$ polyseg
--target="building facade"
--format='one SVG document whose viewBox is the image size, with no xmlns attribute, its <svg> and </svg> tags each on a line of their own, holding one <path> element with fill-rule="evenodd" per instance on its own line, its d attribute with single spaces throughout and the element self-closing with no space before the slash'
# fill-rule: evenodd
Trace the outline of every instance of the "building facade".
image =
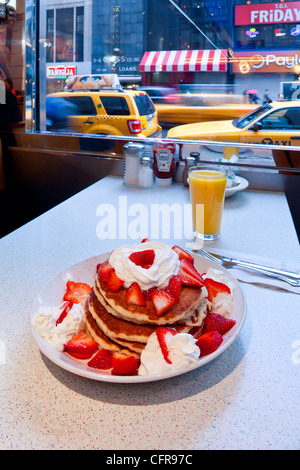
<svg viewBox="0 0 300 470">
<path fill-rule="evenodd" d="M 272 98 L 276 100 L 279 90 L 280 81 L 294 81 L 300 73 L 300 2 L 290 1 L 282 1 L 278 2 L 270 1 L 250 1 L 236 1 L 234 16 L 234 48 L 230 56 L 232 70 L 235 76 L 235 81 L 238 86 L 246 88 L 253 88 L 253 83 L 262 94 L 265 89 L 269 89 Z"/>
</svg>

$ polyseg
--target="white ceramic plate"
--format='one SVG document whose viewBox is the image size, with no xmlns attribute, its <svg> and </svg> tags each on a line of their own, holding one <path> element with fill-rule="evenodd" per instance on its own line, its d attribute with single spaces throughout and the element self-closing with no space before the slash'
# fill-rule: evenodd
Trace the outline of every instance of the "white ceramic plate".
<svg viewBox="0 0 300 470">
<path fill-rule="evenodd" d="M 59 352 L 41 338 L 37 332 L 32 328 L 32 335 L 40 350 L 45 356 L 57 365 L 66 370 L 80 376 L 95 380 L 116 383 L 138 383 L 155 381 L 164 379 L 179 375 L 198 368 L 214 359 L 221 354 L 234 342 L 241 330 L 245 319 L 246 311 L 246 305 L 243 293 L 237 280 L 227 271 L 222 267 L 205 258 L 195 255 L 195 266 L 201 274 L 211 268 L 222 270 L 235 287 L 234 300 L 234 309 L 230 318 L 236 320 L 235 326 L 225 335 L 222 343 L 218 350 L 211 354 L 199 359 L 198 363 L 189 368 L 174 371 L 169 373 L 163 374 L 140 376 L 113 376 L 107 373 L 101 373 L 94 369 L 89 368 L 86 364 L 87 361 L 80 361 L 63 352 Z M 30 320 L 37 314 L 41 306 L 57 306 L 61 305 L 66 286 L 66 282 L 70 279 L 76 282 L 84 282 L 93 287 L 97 264 L 103 262 L 108 258 L 109 254 L 103 254 L 83 261 L 71 267 L 59 274 L 46 285 L 40 292 L 33 303 Z"/>
<path fill-rule="evenodd" d="M 236 192 L 244 190 L 248 187 L 249 183 L 247 180 L 241 177 L 237 176 L 235 176 L 235 179 L 238 184 L 232 187 L 228 188 L 226 188 L 225 193 L 225 198 L 229 197 L 236 193 Z"/>
</svg>

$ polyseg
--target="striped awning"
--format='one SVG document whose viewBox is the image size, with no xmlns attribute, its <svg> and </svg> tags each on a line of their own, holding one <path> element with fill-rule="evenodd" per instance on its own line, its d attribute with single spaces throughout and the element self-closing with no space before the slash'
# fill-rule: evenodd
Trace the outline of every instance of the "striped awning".
<svg viewBox="0 0 300 470">
<path fill-rule="evenodd" d="M 218 49 L 216 50 L 190 50 L 178 51 L 174 50 L 168 51 L 150 51 L 145 53 L 140 64 L 139 69 L 142 72 L 173 72 L 188 71 L 186 72 L 207 71 L 218 72 L 227 71 L 227 49 Z"/>
</svg>

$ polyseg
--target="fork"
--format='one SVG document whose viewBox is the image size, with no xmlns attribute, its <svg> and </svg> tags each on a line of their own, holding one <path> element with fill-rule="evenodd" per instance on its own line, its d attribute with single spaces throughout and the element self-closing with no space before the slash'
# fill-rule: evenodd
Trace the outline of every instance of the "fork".
<svg viewBox="0 0 300 470">
<path fill-rule="evenodd" d="M 276 270 L 272 270 L 272 268 L 262 266 L 251 263 L 243 262 L 245 261 L 231 260 L 230 258 L 226 258 L 220 255 L 220 259 L 216 257 L 202 249 L 198 249 L 196 253 L 201 255 L 221 266 L 226 268 L 230 268 L 235 266 L 255 272 L 260 274 L 278 279 L 288 283 L 293 286 L 298 287 L 300 286 L 300 275 L 291 275 L 281 274 Z"/>
</svg>

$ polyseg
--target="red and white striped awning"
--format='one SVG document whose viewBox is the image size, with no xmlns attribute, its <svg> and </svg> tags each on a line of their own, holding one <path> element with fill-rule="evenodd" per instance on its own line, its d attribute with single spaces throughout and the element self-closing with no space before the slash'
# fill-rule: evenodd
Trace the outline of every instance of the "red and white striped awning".
<svg viewBox="0 0 300 470">
<path fill-rule="evenodd" d="M 218 72 L 227 71 L 227 49 L 218 49 L 216 50 L 190 50 L 178 51 L 174 50 L 168 51 L 150 51 L 145 53 L 140 64 L 139 69 L 142 72 L 178 72 L 182 71 L 195 72 L 207 71 Z"/>
</svg>

